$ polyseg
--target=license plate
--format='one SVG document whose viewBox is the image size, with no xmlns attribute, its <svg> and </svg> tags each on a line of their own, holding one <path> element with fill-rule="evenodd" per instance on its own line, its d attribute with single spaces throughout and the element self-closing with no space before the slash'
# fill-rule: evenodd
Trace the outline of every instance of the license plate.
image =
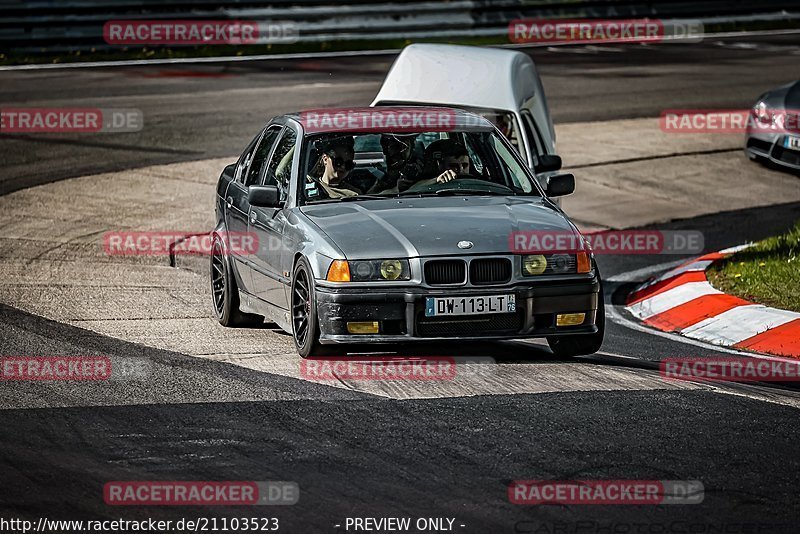
<svg viewBox="0 0 800 534">
<path fill-rule="evenodd" d="M 800 137 L 794 136 L 786 136 L 784 143 L 784 147 L 789 149 L 794 150 L 800 151 Z"/>
<path fill-rule="evenodd" d="M 425 313 L 426 317 L 464 315 L 475 315 L 499 313 L 511 313 L 516 312 L 515 295 L 509 295 L 474 296 L 462 297 L 454 297 L 438 298 L 430 297 L 426 298 L 426 308 Z"/>
</svg>

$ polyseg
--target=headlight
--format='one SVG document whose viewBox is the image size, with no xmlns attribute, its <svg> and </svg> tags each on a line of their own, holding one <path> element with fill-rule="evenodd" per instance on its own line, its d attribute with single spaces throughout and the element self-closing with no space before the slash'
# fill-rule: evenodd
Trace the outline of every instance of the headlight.
<svg viewBox="0 0 800 534">
<path fill-rule="evenodd" d="M 539 275 L 545 272 L 547 265 L 547 260 L 544 255 L 527 255 L 522 258 L 523 271 L 525 275 L 530 276 Z"/>
<path fill-rule="evenodd" d="M 771 124 L 773 119 L 772 114 L 766 103 L 760 100 L 754 107 L 752 111 L 754 117 L 760 122 L 767 125 Z"/>
<path fill-rule="evenodd" d="M 572 266 L 571 263 L 571 256 L 567 254 L 556 254 L 551 256 L 550 261 L 551 266 L 551 270 L 555 273 L 561 274 L 570 272 Z"/>
<path fill-rule="evenodd" d="M 351 276 L 351 280 L 355 282 L 374 281 L 391 281 L 410 280 L 410 268 L 408 260 L 390 259 L 388 260 L 369 260 L 349 261 Z"/>
<path fill-rule="evenodd" d="M 403 263 L 399 260 L 386 260 L 381 262 L 380 269 L 381 278 L 388 280 L 396 280 L 400 278 L 403 274 Z"/>
<path fill-rule="evenodd" d="M 522 272 L 524 276 L 535 276 L 539 275 L 588 273 L 592 269 L 588 252 L 580 252 L 575 254 L 526 255 L 522 256 Z"/>
</svg>

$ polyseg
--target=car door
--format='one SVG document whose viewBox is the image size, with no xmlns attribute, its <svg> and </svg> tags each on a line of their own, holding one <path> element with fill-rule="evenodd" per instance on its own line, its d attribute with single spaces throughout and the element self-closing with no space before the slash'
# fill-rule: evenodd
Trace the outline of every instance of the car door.
<svg viewBox="0 0 800 534">
<path fill-rule="evenodd" d="M 248 199 L 248 187 L 257 181 L 261 171 L 280 130 L 281 126 L 270 126 L 260 133 L 244 153 L 237 168 L 235 176 L 228 187 L 225 200 L 227 229 L 232 235 L 243 235 L 248 229 L 250 206 Z M 232 247 L 229 252 L 234 264 L 235 269 L 239 274 L 240 289 L 252 294 L 252 256 L 245 251 Z"/>
<path fill-rule="evenodd" d="M 288 310 L 288 303 L 284 286 L 290 280 L 281 269 L 281 259 L 283 251 L 283 230 L 286 224 L 285 208 L 251 207 L 248 230 L 257 236 L 259 245 L 252 264 L 253 288 L 255 296 L 284 310 Z M 286 126 L 283 131 L 268 162 L 264 167 L 261 179 L 262 185 L 274 185 L 278 187 L 281 201 L 285 202 L 288 196 L 291 177 L 294 168 L 298 133 L 290 126 Z"/>
</svg>

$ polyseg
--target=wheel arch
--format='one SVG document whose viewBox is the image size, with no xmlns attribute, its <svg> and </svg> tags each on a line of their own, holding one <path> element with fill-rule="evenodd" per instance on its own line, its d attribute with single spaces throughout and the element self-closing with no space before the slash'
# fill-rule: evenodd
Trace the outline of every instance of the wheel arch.
<svg viewBox="0 0 800 534">
<path fill-rule="evenodd" d="M 223 256 L 228 265 L 229 268 L 233 273 L 238 288 L 244 287 L 243 286 L 242 278 L 238 268 L 237 262 L 233 261 L 230 261 L 231 257 L 229 245 L 225 237 L 227 232 L 224 222 L 220 221 L 214 229 L 210 233 L 212 245 L 215 238 L 219 238 L 219 240 L 222 244 L 223 249 Z"/>
<path fill-rule="evenodd" d="M 330 265 L 334 260 L 318 252 L 309 246 L 310 247 L 305 247 L 295 252 L 292 259 L 291 272 L 293 273 L 300 259 L 303 258 L 307 261 L 312 271 L 312 276 L 317 280 L 321 280 L 326 278 Z"/>
</svg>

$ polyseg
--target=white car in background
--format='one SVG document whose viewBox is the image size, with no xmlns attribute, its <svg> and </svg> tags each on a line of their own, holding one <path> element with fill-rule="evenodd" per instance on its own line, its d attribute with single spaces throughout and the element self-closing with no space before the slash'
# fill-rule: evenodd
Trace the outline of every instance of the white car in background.
<svg viewBox="0 0 800 534">
<path fill-rule="evenodd" d="M 404 48 L 391 67 L 380 90 L 371 105 L 376 106 L 405 105 L 435 105 L 461 108 L 483 116 L 495 124 L 517 149 L 536 175 L 542 186 L 546 188 L 548 173 L 560 170 L 562 163 L 555 149 L 556 136 L 540 77 L 532 59 L 522 52 L 504 49 L 440 44 L 413 44 Z"/>
<path fill-rule="evenodd" d="M 749 159 L 766 163 L 796 172 L 800 171 L 800 81 L 796 81 L 767 92 L 760 96 L 751 111 L 752 121 L 748 123 L 748 127 L 745 138 L 745 151 Z"/>
</svg>

